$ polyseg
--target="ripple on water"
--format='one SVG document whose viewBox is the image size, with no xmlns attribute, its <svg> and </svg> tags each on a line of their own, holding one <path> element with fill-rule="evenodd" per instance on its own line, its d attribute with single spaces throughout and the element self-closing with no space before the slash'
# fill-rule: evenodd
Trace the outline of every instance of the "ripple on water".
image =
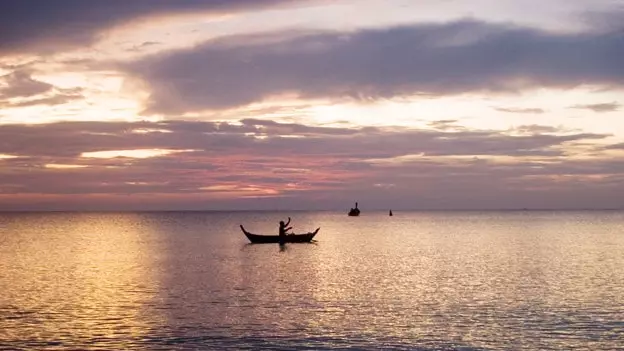
<svg viewBox="0 0 624 351">
<path fill-rule="evenodd" d="M 624 254 L 624 215 L 616 213 L 408 213 L 392 216 L 371 214 L 353 219 L 330 213 L 291 213 L 299 228 L 322 226 L 316 245 L 290 245 L 283 251 L 272 245 L 248 245 L 235 224 L 242 223 L 258 231 L 273 230 L 282 213 L 41 214 L 0 219 L 9 224 L 0 234 L 0 349 L 51 350 L 116 350 L 120 349 L 179 350 L 209 349 L 258 350 L 378 349 L 413 350 L 614 350 L 624 344 Z"/>
</svg>

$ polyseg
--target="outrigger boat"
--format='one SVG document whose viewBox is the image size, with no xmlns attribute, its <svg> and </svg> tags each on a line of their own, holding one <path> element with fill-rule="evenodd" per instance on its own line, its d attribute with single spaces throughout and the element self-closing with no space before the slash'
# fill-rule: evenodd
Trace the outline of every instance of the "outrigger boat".
<svg viewBox="0 0 624 351">
<path fill-rule="evenodd" d="M 240 227 L 247 238 L 249 239 L 251 243 L 279 243 L 279 235 L 268 235 L 254 234 L 246 231 L 242 224 Z M 287 234 L 284 239 L 285 243 L 301 243 L 310 242 L 320 229 L 320 227 L 315 230 L 315 231 L 307 233 L 301 234 Z"/>
</svg>

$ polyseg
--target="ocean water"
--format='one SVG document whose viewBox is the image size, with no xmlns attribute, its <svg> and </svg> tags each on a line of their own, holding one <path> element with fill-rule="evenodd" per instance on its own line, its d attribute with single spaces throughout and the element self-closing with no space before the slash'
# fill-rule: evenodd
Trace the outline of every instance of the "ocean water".
<svg viewBox="0 0 624 351">
<path fill-rule="evenodd" d="M 245 350 L 392 349 L 405 350 L 621 350 L 624 346 L 624 212 L 609 211 L 567 212 L 532 211 L 502 212 L 395 212 L 392 218 L 385 212 L 363 212 L 362 217 L 347 217 L 345 213 L 323 212 L 18 213 L 0 214 L 0 350 Z M 249 244 L 237 225 L 243 224 L 250 232 L 276 234 L 278 221 L 291 215 L 295 233 L 322 227 L 313 244 L 289 244 L 282 250 L 275 244 Z"/>
</svg>

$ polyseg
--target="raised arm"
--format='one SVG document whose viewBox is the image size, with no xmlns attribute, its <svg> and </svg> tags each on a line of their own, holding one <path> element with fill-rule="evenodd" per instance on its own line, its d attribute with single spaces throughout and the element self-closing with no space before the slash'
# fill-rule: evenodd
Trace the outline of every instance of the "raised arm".
<svg viewBox="0 0 624 351">
<path fill-rule="evenodd" d="M 291 219 L 292 218 L 288 217 L 288 220 L 285 224 L 285 226 L 288 226 L 291 221 Z"/>
</svg>

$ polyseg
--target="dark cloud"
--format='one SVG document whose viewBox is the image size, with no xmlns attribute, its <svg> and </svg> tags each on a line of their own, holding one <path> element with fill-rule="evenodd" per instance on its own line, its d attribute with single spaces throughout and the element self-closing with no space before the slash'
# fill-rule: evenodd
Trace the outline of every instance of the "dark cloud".
<svg viewBox="0 0 624 351">
<path fill-rule="evenodd" d="M 611 4 L 609 11 L 597 11 L 589 9 L 582 15 L 582 21 L 586 23 L 588 27 L 595 31 L 609 32 L 620 31 L 624 31 L 624 4 L 615 2 Z"/>
<path fill-rule="evenodd" d="M 513 131 L 525 134 L 535 134 L 556 133 L 562 133 L 566 131 L 561 128 L 554 127 L 550 126 L 538 125 L 534 124 L 532 125 L 523 125 L 513 128 Z"/>
<path fill-rule="evenodd" d="M 239 121 L 245 126 L 253 128 L 255 131 L 260 133 L 264 132 L 274 134 L 305 136 L 324 135 L 351 135 L 365 133 L 379 132 L 380 128 L 370 127 L 364 127 L 356 129 L 340 128 L 316 127 L 293 123 L 282 123 L 270 120 L 254 119 L 249 118 Z"/>
<path fill-rule="evenodd" d="M 38 105 L 57 105 L 84 98 L 82 92 L 82 88 L 72 88 L 66 89 L 55 87 L 54 85 L 33 79 L 30 72 L 23 70 L 17 70 L 9 74 L 0 77 L 0 108 L 7 108 L 24 107 Z M 16 98 L 20 98 L 20 101 L 12 101 Z"/>
<path fill-rule="evenodd" d="M 25 101 L 16 103 L 4 104 L 0 103 L 0 107 L 23 107 L 39 105 L 51 105 L 49 106 L 64 104 L 68 102 L 83 98 L 83 96 L 79 94 L 57 94 L 57 95 L 35 99 Z"/>
<path fill-rule="evenodd" d="M 624 150 L 624 143 L 619 143 L 610 145 L 604 147 L 604 149 L 609 150 Z"/>
<path fill-rule="evenodd" d="M 431 128 L 439 130 L 447 131 L 452 130 L 467 130 L 466 128 L 461 126 L 457 124 L 458 120 L 436 120 L 438 121 L 429 122 L 428 124 Z"/>
<path fill-rule="evenodd" d="M 498 107 L 494 110 L 501 112 L 513 113 L 530 114 L 541 114 L 545 112 L 543 109 L 539 108 L 524 108 L 504 107 Z"/>
<path fill-rule="evenodd" d="M 598 113 L 609 112 L 618 111 L 621 106 L 619 103 L 615 102 L 612 102 L 608 103 L 589 104 L 581 105 L 576 105 L 569 108 L 580 109 L 585 109 L 593 111 Z"/>
<path fill-rule="evenodd" d="M 146 49 L 147 48 L 155 46 L 162 45 L 162 43 L 154 41 L 147 41 L 140 44 L 141 45 L 136 45 L 126 50 L 129 52 L 140 52 Z"/>
<path fill-rule="evenodd" d="M 54 0 L 3 0 L 0 12 L 0 53 L 27 51 L 54 51 L 71 46 L 85 45 L 91 43 L 103 30 L 147 16 L 172 14 L 195 13 L 200 11 L 215 12 L 227 12 L 273 5 L 302 2 L 302 0 L 187 0 L 182 1 L 152 0 L 115 1 L 103 0 Z"/>
<path fill-rule="evenodd" d="M 19 70 L 0 77 L 0 99 L 6 99 L 18 97 L 29 97 L 35 95 L 43 94 L 52 90 L 54 86 L 50 84 L 36 80 L 32 78 L 30 72 Z"/>
<path fill-rule="evenodd" d="M 328 97 L 367 100 L 417 94 L 451 94 L 475 91 L 507 92 L 544 86 L 568 88 L 587 83 L 611 85 L 620 87 L 624 85 L 624 67 L 619 60 L 624 54 L 624 33 L 563 34 L 476 22 L 464 21 L 450 24 L 422 25 L 347 33 L 292 34 L 223 38 L 186 50 L 160 54 L 143 59 L 125 67 L 129 73 L 149 84 L 151 95 L 147 107 L 151 113 L 176 113 L 206 109 L 226 109 L 262 100 L 270 96 L 287 93 L 305 98 Z"/>
<path fill-rule="evenodd" d="M 139 44 L 139 47 L 145 47 L 157 45 L 161 45 L 161 43 L 160 42 L 152 41 L 145 41 L 147 42 L 143 42 L 140 46 Z"/>
<path fill-rule="evenodd" d="M 0 154 L 9 154 L 25 156 L 76 157 L 85 152 L 137 149 L 160 149 L 197 150 L 214 155 L 254 155 L 261 158 L 269 154 L 272 158 L 289 156 L 349 159 L 385 158 L 419 154 L 434 156 L 478 155 L 549 156 L 564 155 L 557 147 L 569 142 L 584 140 L 601 140 L 609 135 L 582 133 L 564 135 L 548 135 L 536 134 L 524 136 L 513 136 L 494 131 L 438 131 L 402 128 L 346 128 L 314 127 L 296 124 L 284 124 L 271 121 L 248 119 L 239 124 L 177 121 L 124 123 L 120 122 L 67 122 L 32 126 L 12 125 L 0 126 Z"/>
<path fill-rule="evenodd" d="M 513 136 L 493 131 L 441 131 L 400 128 L 327 128 L 249 119 L 238 123 L 168 121 L 162 122 L 66 122 L 43 125 L 0 125 L 0 154 L 12 154 L 20 157 L 0 160 L 0 194 L 12 194 L 16 198 L 25 194 L 38 194 L 84 196 L 103 195 L 164 196 L 187 196 L 187 200 L 198 194 L 208 197 L 221 196 L 253 197 L 288 196 L 303 198 L 349 197 L 358 193 L 364 198 L 382 188 L 390 192 L 385 198 L 404 197 L 415 192 L 426 195 L 435 189 L 441 197 L 452 197 L 453 192 L 474 194 L 479 186 L 482 192 L 503 190 L 511 184 L 516 188 L 530 188 L 553 181 L 548 178 L 569 173 L 580 179 L 585 175 L 624 172 L 613 163 L 606 169 L 603 164 L 571 166 L 562 161 L 564 155 L 559 149 L 567 143 L 582 140 L 599 140 L 607 136 L 597 134 L 539 135 Z M 99 159 L 78 157 L 83 152 L 153 148 L 191 151 L 144 159 L 123 158 Z M 487 158 L 495 156 L 517 157 L 515 162 L 499 164 Z M 48 168 L 50 164 L 87 166 L 73 169 Z M 545 161 L 524 161 L 523 156 Z M 429 189 L 421 192 L 424 183 Z"/>
<path fill-rule="evenodd" d="M 258 176 L 243 176 L 231 173 L 241 170 L 259 172 L 255 169 L 229 167 L 221 170 L 202 171 L 198 169 L 168 168 L 154 169 L 143 167 L 139 164 L 126 168 L 70 170 L 53 171 L 32 169 L 10 179 L 3 174 L 0 189 L 0 200 L 10 198 L 12 202 L 0 201 L 0 207 L 15 209 L 21 197 L 31 194 L 37 197 L 25 203 L 26 209 L 33 209 L 32 203 L 41 201 L 42 194 L 55 195 L 54 201 L 46 205 L 45 209 L 94 209 L 239 209 L 243 208 L 340 209 L 347 208 L 355 198 L 366 208 L 450 209 L 517 208 L 611 208 L 623 206 L 620 194 L 624 182 L 624 160 L 552 160 L 546 163 L 519 161 L 512 164 L 499 164 L 490 161 L 478 162 L 457 160 L 451 163 L 432 159 L 424 159 L 386 167 L 380 166 L 348 173 L 340 170 L 339 165 L 317 167 L 306 176 L 294 177 L 290 174 L 281 174 L 277 177 L 260 172 Z M 245 201 L 244 189 L 257 195 L 266 188 L 279 190 L 279 208 L 270 200 L 252 203 Z M 108 202 L 90 198 L 94 195 L 111 196 Z M 303 160 L 289 159 L 290 164 L 297 163 L 304 167 L 310 166 Z M 142 200 L 130 205 L 126 195 Z M 298 184 L 300 188 L 287 189 L 289 183 Z M 232 196 L 235 189 L 239 195 L 236 199 L 226 199 Z M 82 199 L 82 206 L 71 205 L 78 199 Z M 211 190 L 198 190 L 217 185 Z"/>
<path fill-rule="evenodd" d="M 231 206 L 275 208 L 270 198 L 276 196 L 296 208 L 327 208 L 328 204 L 350 203 L 355 198 L 380 206 L 393 204 L 393 208 L 460 208 L 550 205 L 568 206 L 573 194 L 587 196 L 589 205 L 610 203 L 624 183 L 624 159 L 570 159 L 561 148 L 570 143 L 603 140 L 607 135 L 585 133 L 552 135 L 561 132 L 544 126 L 519 126 L 527 135 L 516 136 L 497 131 L 461 130 L 444 131 L 401 128 L 353 128 L 319 127 L 262 120 L 247 119 L 237 123 L 174 121 L 152 122 L 62 122 L 43 125 L 0 125 L 0 153 L 20 157 L 0 159 L 0 203 L 5 209 L 17 207 L 23 197 L 25 205 L 51 198 L 45 208 L 178 209 L 204 208 L 202 204 L 222 209 Z M 82 152 L 155 148 L 188 151 L 144 159 L 125 158 L 100 159 L 79 157 Z M 49 168 L 49 165 L 77 165 L 85 168 Z M 140 200 L 131 205 L 123 199 L 129 194 Z M 266 199 L 251 205 L 246 199 Z"/>
</svg>

